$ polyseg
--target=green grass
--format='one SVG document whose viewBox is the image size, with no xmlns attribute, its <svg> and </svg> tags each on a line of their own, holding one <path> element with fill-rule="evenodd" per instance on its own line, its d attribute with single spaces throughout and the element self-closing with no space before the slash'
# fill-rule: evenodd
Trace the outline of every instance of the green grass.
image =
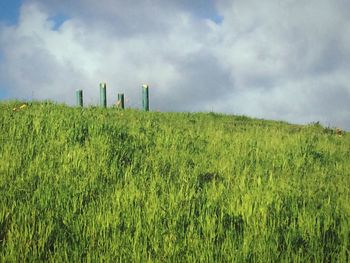
<svg viewBox="0 0 350 263">
<path fill-rule="evenodd" d="M 232 262 L 312 262 L 349 261 L 350 239 L 350 135 L 346 132 L 339 138 L 331 128 L 324 128 L 317 124 L 304 126 L 272 121 L 258 120 L 242 116 L 232 116 L 209 113 L 175 113 L 141 112 L 134 110 L 119 111 L 115 109 L 75 108 L 49 103 L 30 103 L 28 107 L 17 111 L 12 111 L 20 102 L 1 102 L 0 107 L 0 262 L 43 261 L 102 261 L 143 262 L 147 261 Z"/>
</svg>

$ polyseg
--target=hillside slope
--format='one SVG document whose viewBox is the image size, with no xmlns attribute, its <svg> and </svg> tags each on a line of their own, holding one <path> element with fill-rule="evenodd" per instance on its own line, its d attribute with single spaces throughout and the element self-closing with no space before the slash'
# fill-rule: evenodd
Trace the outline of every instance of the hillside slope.
<svg viewBox="0 0 350 263">
<path fill-rule="evenodd" d="M 315 125 L 301 126 L 278 122 L 251 119 L 243 116 L 227 116 L 210 113 L 206 114 L 140 112 L 133 110 L 119 111 L 115 109 L 75 108 L 49 103 L 33 103 L 21 109 L 18 102 L 2 102 L 0 109 L 0 262 L 37 261 L 78 261 L 82 260 L 161 261 L 255 261 L 262 262 L 288 260 L 297 261 L 349 261 L 350 242 L 350 134 L 337 135 L 334 130 Z"/>
</svg>

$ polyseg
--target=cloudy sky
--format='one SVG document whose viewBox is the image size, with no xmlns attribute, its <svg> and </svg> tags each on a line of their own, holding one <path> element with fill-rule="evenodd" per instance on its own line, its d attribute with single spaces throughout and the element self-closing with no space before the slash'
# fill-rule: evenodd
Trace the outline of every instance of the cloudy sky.
<svg viewBox="0 0 350 263">
<path fill-rule="evenodd" d="M 73 0 L 0 0 L 0 99 L 18 98 L 23 99 L 49 99 L 73 105 L 75 89 L 83 89 L 85 103 L 98 103 L 98 82 L 107 81 L 108 103 L 115 102 L 118 92 L 125 92 L 128 107 L 140 107 L 141 86 L 144 82 L 150 85 L 151 105 L 152 110 L 171 111 L 211 111 L 246 115 L 259 118 L 283 120 L 294 123 L 309 123 L 319 121 L 326 126 L 339 127 L 350 130 L 350 0 L 202 0 Z"/>
</svg>

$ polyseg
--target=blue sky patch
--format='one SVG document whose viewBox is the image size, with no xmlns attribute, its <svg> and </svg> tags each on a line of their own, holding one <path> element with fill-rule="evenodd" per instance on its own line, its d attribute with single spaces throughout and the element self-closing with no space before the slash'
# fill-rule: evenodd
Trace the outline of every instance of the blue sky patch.
<svg viewBox="0 0 350 263">
<path fill-rule="evenodd" d="M 0 0 L 0 20 L 1 22 L 5 22 L 7 24 L 13 25 L 17 24 L 19 16 L 20 9 L 21 3 L 22 5 L 22 0 Z"/>
<path fill-rule="evenodd" d="M 53 30 L 57 31 L 61 27 L 63 23 L 69 19 L 69 17 L 65 15 L 61 14 L 59 14 L 49 18 L 50 20 L 54 22 L 54 25 Z"/>
<path fill-rule="evenodd" d="M 214 16 L 210 17 L 211 20 L 217 24 L 221 24 L 223 22 L 224 18 L 223 16 L 216 14 L 217 15 L 212 15 Z"/>
<path fill-rule="evenodd" d="M 210 0 L 195 0 L 197 1 L 185 2 L 184 0 L 183 5 L 186 7 L 191 11 L 193 15 L 200 18 L 204 18 L 209 19 L 213 21 L 218 24 L 222 23 L 223 19 L 223 17 L 219 15 L 215 6 L 214 1 Z"/>
</svg>

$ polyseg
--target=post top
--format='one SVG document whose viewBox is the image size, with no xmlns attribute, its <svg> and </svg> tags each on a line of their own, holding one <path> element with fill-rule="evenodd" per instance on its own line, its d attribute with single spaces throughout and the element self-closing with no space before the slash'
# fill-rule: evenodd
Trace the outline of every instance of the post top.
<svg viewBox="0 0 350 263">
<path fill-rule="evenodd" d="M 106 87 L 106 82 L 101 82 L 100 85 L 100 87 Z"/>
<path fill-rule="evenodd" d="M 144 88 L 148 88 L 150 87 L 146 84 L 143 84 L 142 87 Z"/>
</svg>

